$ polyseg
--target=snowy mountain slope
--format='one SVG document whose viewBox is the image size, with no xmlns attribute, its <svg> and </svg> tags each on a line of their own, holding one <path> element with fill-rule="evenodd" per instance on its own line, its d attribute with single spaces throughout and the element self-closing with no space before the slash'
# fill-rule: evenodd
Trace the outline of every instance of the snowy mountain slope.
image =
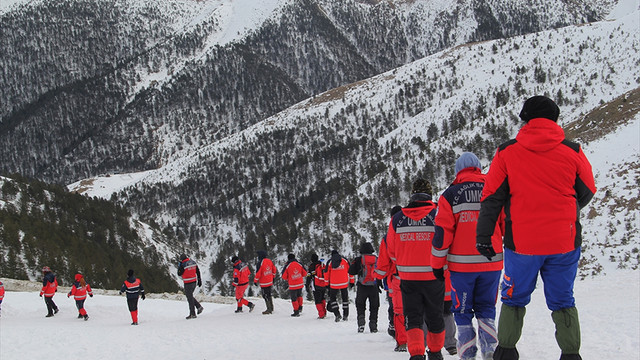
<svg viewBox="0 0 640 360">
<path fill-rule="evenodd" d="M 94 189 L 83 188 L 87 195 L 115 196 L 144 217 L 151 217 L 190 237 L 195 234 L 206 241 L 198 242 L 204 263 L 221 264 L 236 248 L 247 246 L 241 252 L 252 259 L 254 249 L 265 246 L 283 258 L 288 250 L 305 254 L 311 249 L 328 251 L 334 246 L 349 255 L 364 240 L 377 242 L 384 228 L 385 209 L 406 200 L 408 183 L 419 174 L 432 178 L 438 193 L 451 181 L 456 155 L 463 151 L 475 151 L 486 167 L 498 144 L 513 136 L 521 125 L 517 115 L 525 98 L 535 94 L 546 94 L 556 99 L 561 107 L 560 123 L 567 126 L 639 86 L 636 70 L 639 63 L 638 11 L 621 19 L 457 47 L 372 78 L 335 89 L 302 102 L 246 130 L 198 150 L 161 168 L 136 175 L 136 183 L 120 183 L 129 174 L 93 179 Z M 610 214 L 600 210 L 602 196 L 613 192 L 619 199 L 628 197 L 628 188 L 607 186 L 603 179 L 613 178 L 622 184 L 637 181 L 636 168 L 639 145 L 636 137 L 613 136 L 582 144 L 585 152 L 594 158 L 597 186 L 607 189 L 598 193 L 593 205 L 583 211 L 586 254 L 580 275 L 584 276 L 620 265 L 638 269 L 637 208 L 613 206 Z M 624 161 L 601 161 L 599 155 L 618 150 L 623 143 L 628 155 Z M 627 125 L 615 131 L 637 128 L 636 111 L 625 115 Z M 295 212 L 292 225 L 278 226 L 278 218 Z M 159 192 L 166 205 L 150 211 Z M 613 244 L 623 244 L 614 250 L 608 248 L 604 239 Z M 623 231 L 603 230 L 625 226 L 629 229 Z M 282 236 L 290 239 L 292 243 L 282 243 Z"/>
<path fill-rule="evenodd" d="M 47 309 L 36 291 L 6 281 L 7 292 L 2 305 L 0 324 L 0 359 L 33 359 L 45 357 L 54 360 L 81 357 L 95 360 L 121 358 L 162 359 L 188 356 L 198 359 L 245 359 L 264 358 L 288 360 L 298 359 L 319 360 L 334 356 L 354 359 L 393 360 L 408 359 L 407 353 L 392 352 L 396 342 L 384 332 L 387 325 L 386 302 L 382 298 L 379 316 L 379 333 L 356 333 L 355 308 L 352 303 L 350 311 L 354 314 L 348 322 L 335 323 L 330 315 L 326 320 L 317 320 L 315 307 L 307 301 L 301 318 L 290 318 L 291 302 L 275 298 L 275 314 L 267 316 L 260 315 L 265 306 L 261 298 L 251 298 L 258 305 L 253 313 L 233 314 L 234 305 L 218 298 L 213 301 L 197 294 L 206 310 L 195 320 L 183 320 L 188 312 L 186 301 L 167 294 L 152 294 L 139 303 L 139 326 L 131 326 L 125 298 L 111 295 L 114 291 L 104 292 L 98 289 L 95 296 L 86 300 L 85 307 L 90 317 L 88 321 L 77 320 L 75 302 L 59 293 L 54 298 L 61 310 L 54 318 L 44 318 Z M 638 302 L 639 280 L 637 271 L 619 271 L 615 274 L 576 282 L 575 288 L 576 300 L 580 315 L 582 335 L 581 355 L 586 359 L 636 359 L 640 335 Z M 532 303 L 528 307 L 523 333 L 518 347 L 522 360 L 557 359 L 560 353 L 554 338 L 554 326 L 544 301 L 542 289 L 533 292 Z M 612 301 L 612 294 L 619 293 L 623 287 L 627 296 L 621 296 Z M 446 360 L 458 358 L 442 353 Z M 612 319 L 609 314 L 623 314 Z"/>
</svg>

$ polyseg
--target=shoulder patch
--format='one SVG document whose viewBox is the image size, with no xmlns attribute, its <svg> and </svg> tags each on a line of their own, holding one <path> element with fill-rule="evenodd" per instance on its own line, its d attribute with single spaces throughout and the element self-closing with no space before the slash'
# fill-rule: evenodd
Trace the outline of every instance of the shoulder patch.
<svg viewBox="0 0 640 360">
<path fill-rule="evenodd" d="M 502 144 L 498 147 L 499 151 L 503 151 L 505 149 L 509 146 L 514 144 L 518 141 L 516 139 L 512 139 Z"/>
<path fill-rule="evenodd" d="M 565 139 L 565 140 L 562 141 L 562 144 L 569 147 L 577 153 L 579 153 L 580 149 L 580 144 L 570 141 Z"/>
</svg>

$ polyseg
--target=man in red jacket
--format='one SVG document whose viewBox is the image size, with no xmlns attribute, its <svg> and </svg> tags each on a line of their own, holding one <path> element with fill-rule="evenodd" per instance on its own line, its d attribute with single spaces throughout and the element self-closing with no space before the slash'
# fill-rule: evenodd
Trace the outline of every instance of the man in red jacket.
<svg viewBox="0 0 640 360">
<path fill-rule="evenodd" d="M 291 300 L 294 312 L 290 315 L 293 317 L 299 317 L 303 307 L 303 303 L 302 290 L 307 272 L 302 265 L 296 259 L 294 254 L 288 254 L 288 260 L 283 269 L 282 274 L 282 279 L 287 281 Z"/>
<path fill-rule="evenodd" d="M 335 316 L 335 321 L 338 322 L 341 320 L 348 321 L 349 309 L 348 287 L 353 285 L 356 279 L 349 274 L 349 262 L 339 254 L 337 250 L 332 250 L 330 259 L 326 267 L 325 277 L 329 283 L 329 305 L 326 310 L 333 312 Z M 340 293 L 342 301 L 342 308 L 343 312 L 341 316 L 337 300 L 337 295 L 339 291 Z"/>
<path fill-rule="evenodd" d="M 427 345 L 429 350 L 427 354 L 429 360 L 439 360 L 443 359 L 441 352 L 445 339 L 445 325 L 443 317 L 443 311 L 445 292 L 445 283 L 434 276 L 430 262 L 430 256 L 435 227 L 436 206 L 431 199 L 432 189 L 430 184 L 427 180 L 420 178 L 415 181 L 412 188 L 410 202 L 402 211 L 394 215 L 390 221 L 386 238 L 389 257 L 395 262 L 397 271 L 401 280 L 400 284 L 407 332 L 407 340 L 408 350 L 411 356 L 410 360 L 425 360 L 425 339 L 422 325 L 426 321 L 427 331 Z"/>
<path fill-rule="evenodd" d="M 58 285 L 57 277 L 51 270 L 48 266 L 44 266 L 42 270 L 43 272 L 43 286 L 40 292 L 39 296 L 43 297 L 44 294 L 45 303 L 47 307 L 48 313 L 45 317 L 52 317 L 56 313 L 58 313 L 59 309 L 53 300 L 53 297 L 57 291 Z"/>
<path fill-rule="evenodd" d="M 307 287 L 312 289 L 314 300 L 318 314 L 318 319 L 325 319 L 327 311 L 325 296 L 327 285 L 328 284 L 325 278 L 325 267 L 324 260 L 321 260 L 316 253 L 311 253 L 311 263 L 308 268 L 306 284 Z"/>
<path fill-rule="evenodd" d="M 202 284 L 201 277 L 199 269 L 195 261 L 191 259 L 186 255 L 182 253 L 180 260 L 181 260 L 178 266 L 178 275 L 182 277 L 184 285 L 184 289 L 188 302 L 190 314 L 185 319 L 192 319 L 197 317 L 196 312 L 196 308 L 199 315 L 203 310 L 203 308 L 200 303 L 196 300 L 193 294 L 197 285 L 199 288 Z"/>
<path fill-rule="evenodd" d="M 249 306 L 249 312 L 252 312 L 255 306 L 253 303 L 244 298 L 245 292 L 249 285 L 250 270 L 248 266 L 241 260 L 236 256 L 232 256 L 231 261 L 233 264 L 233 283 L 232 283 L 235 288 L 235 295 L 237 303 L 237 308 L 235 313 L 241 313 L 243 305 Z"/>
<path fill-rule="evenodd" d="M 521 335 L 526 306 L 529 302 L 539 273 L 543 281 L 546 301 L 556 327 L 556 340 L 562 352 L 561 360 L 580 360 L 580 328 L 573 290 L 581 248 L 581 226 L 579 220 L 579 210 L 588 203 L 596 192 L 591 166 L 579 145 L 566 140 L 562 128 L 556 123 L 559 115 L 559 107 L 550 99 L 542 95 L 527 99 L 519 115 L 526 123 L 514 139 L 500 145 L 492 161 L 483 190 L 477 229 L 476 245 L 479 252 L 491 260 L 496 254 L 491 238 L 504 207 L 505 219 L 504 246 L 504 273 L 502 285 L 502 305 L 498 327 L 498 345 L 493 359 L 514 360 L 520 358 L 515 346 Z"/>
<path fill-rule="evenodd" d="M 436 231 L 433 243 L 431 262 L 437 277 L 445 280 L 445 265 L 450 271 L 450 278 L 453 291 L 452 301 L 454 315 L 458 330 L 458 353 L 461 359 L 475 359 L 478 348 L 476 344 L 476 332 L 472 322 L 475 315 L 478 324 L 478 335 L 482 359 L 492 359 L 497 342 L 495 322 L 497 294 L 502 268 L 502 231 L 500 226 L 503 222 L 499 220 L 491 242 L 497 250 L 497 255 L 490 260 L 479 254 L 476 249 L 476 230 L 477 220 L 480 209 L 480 200 L 485 178 L 481 171 L 480 161 L 473 153 L 464 152 L 455 163 L 456 177 L 452 184 L 444 191 L 438 202 L 438 212 L 436 218 Z"/>
<path fill-rule="evenodd" d="M 263 314 L 272 314 L 273 310 L 272 288 L 274 279 L 276 275 L 277 270 L 272 261 L 267 257 L 267 253 L 263 250 L 257 251 L 258 259 L 256 266 L 256 274 L 254 279 L 254 283 L 259 285 L 261 289 L 263 298 L 264 298 L 267 309 L 261 313 Z"/>
</svg>

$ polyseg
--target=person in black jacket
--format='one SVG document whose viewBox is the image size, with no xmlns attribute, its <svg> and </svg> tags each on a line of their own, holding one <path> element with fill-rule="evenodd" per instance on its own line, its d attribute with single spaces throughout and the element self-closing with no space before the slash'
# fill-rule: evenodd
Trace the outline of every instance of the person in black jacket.
<svg viewBox="0 0 640 360">
<path fill-rule="evenodd" d="M 381 283 L 374 278 L 374 272 L 377 260 L 377 256 L 373 254 L 374 250 L 373 245 L 369 242 L 364 242 L 360 247 L 359 251 L 361 255 L 355 258 L 350 265 L 349 270 L 349 275 L 358 275 L 355 304 L 357 312 L 358 333 L 364 332 L 365 324 L 366 301 L 368 300 L 370 308 L 369 323 L 370 332 L 375 334 L 378 330 L 377 325 L 380 302 L 379 296 Z"/>
<path fill-rule="evenodd" d="M 134 276 L 134 270 L 130 269 L 127 273 L 127 278 L 124 282 L 119 292 L 120 296 L 121 295 L 126 292 L 127 303 L 131 315 L 132 321 L 131 325 L 138 325 L 138 309 L 137 305 L 139 296 L 144 300 L 145 300 L 144 288 L 140 280 Z"/>
</svg>

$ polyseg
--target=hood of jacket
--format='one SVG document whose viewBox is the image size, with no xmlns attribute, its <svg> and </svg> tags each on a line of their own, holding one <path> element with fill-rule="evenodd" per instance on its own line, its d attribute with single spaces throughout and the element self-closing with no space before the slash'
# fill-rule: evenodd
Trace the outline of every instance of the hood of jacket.
<svg viewBox="0 0 640 360">
<path fill-rule="evenodd" d="M 536 118 L 531 120 L 521 128 L 516 137 L 517 142 L 529 150 L 536 152 L 544 152 L 552 149 L 559 145 L 565 138 L 564 130 L 555 122 L 551 120 L 543 118 Z"/>
</svg>

